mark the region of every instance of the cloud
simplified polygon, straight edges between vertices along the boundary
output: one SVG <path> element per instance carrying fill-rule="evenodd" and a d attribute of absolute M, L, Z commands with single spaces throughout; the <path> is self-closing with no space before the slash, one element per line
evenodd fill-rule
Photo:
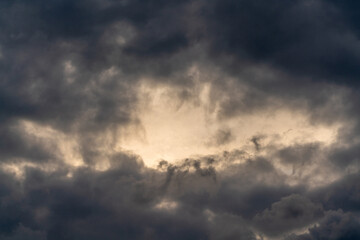
<path fill-rule="evenodd" d="M 360 237 L 359 225 L 360 223 L 358 217 L 353 215 L 349 213 L 345 213 L 341 210 L 336 211 L 328 211 L 325 217 L 319 224 L 319 225 L 309 229 L 309 234 L 297 235 L 293 235 L 287 238 L 288 239 L 298 240 L 305 239 L 329 239 L 333 240 L 338 239 L 356 239 Z"/>
<path fill-rule="evenodd" d="M 215 134 L 213 137 L 212 141 L 210 141 L 209 145 L 215 145 L 219 146 L 220 145 L 224 145 L 234 140 L 235 137 L 233 135 L 230 129 L 219 129 Z"/>
<path fill-rule="evenodd" d="M 339 180 L 320 188 L 310 194 L 315 199 L 322 201 L 325 209 L 333 209 L 337 210 L 339 208 L 345 211 L 355 212 L 360 209 L 360 197 L 359 192 L 360 190 L 358 185 L 356 184 L 359 179 L 359 173 L 349 174 Z"/>
<path fill-rule="evenodd" d="M 254 219 L 255 225 L 265 233 L 269 235 L 276 235 L 309 225 L 319 219 L 323 214 L 322 207 L 313 203 L 308 199 L 304 197 L 299 195 L 294 194 L 283 198 L 278 202 L 272 203 L 271 209 L 267 209 L 261 213 L 256 215 Z"/>
<path fill-rule="evenodd" d="M 112 0 L 71 1 L 67 0 L 35 1 L 15 1 L 3 0 L 0 4 L 0 48 L 0 239 L 259 239 L 266 237 L 296 239 L 359 239 L 359 149 L 359 65 L 360 59 L 358 3 L 320 0 L 281 1 L 277 0 L 209 0 L 166 1 Z M 143 118 L 151 95 L 155 101 L 165 101 L 171 110 L 168 114 L 153 114 L 151 124 L 169 124 L 162 133 L 149 126 L 160 140 L 155 144 L 166 149 L 157 169 L 147 166 L 139 152 L 125 149 L 126 136 L 146 135 Z M 300 133 L 290 140 L 284 131 L 267 136 L 267 129 L 285 126 L 289 120 Z M 250 142 L 246 130 L 236 127 L 261 118 L 264 125 L 254 127 Z M 320 131 L 306 132 L 304 129 L 331 129 L 335 139 L 320 141 L 328 136 Z M 194 154 L 195 144 L 184 137 L 199 140 L 204 146 L 200 152 Z M 161 98 L 161 89 L 174 89 L 166 98 Z M 176 151 L 183 153 L 179 159 L 166 159 Z M 195 106 L 181 116 L 177 115 L 182 107 Z M 180 135 L 181 129 L 191 129 L 189 134 Z M 151 142 L 144 141 L 148 149 L 154 149 Z M 273 117 L 284 111 L 287 117 Z M 155 106 L 159 112 L 164 112 L 160 104 Z M 175 120 L 186 119 L 176 126 Z"/>

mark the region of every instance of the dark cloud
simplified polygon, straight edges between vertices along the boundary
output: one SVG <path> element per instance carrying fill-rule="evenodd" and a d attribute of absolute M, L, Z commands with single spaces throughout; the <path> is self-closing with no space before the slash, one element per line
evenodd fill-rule
<path fill-rule="evenodd" d="M 180 1 L 98 0 L 85 1 L 54 0 L 44 1 L 2 0 L 0 4 L 0 203 L 0 239 L 256 239 L 261 236 L 295 239 L 359 239 L 359 142 L 359 91 L 360 63 L 358 2 L 352 1 L 299 0 L 291 1 L 267 0 Z M 251 153 L 241 146 L 234 150 L 207 156 L 192 156 L 174 163 L 161 161 L 157 169 L 147 168 L 139 156 L 115 148 L 124 127 L 142 128 L 138 109 L 139 85 L 144 82 L 151 86 L 172 87 L 182 105 L 188 102 L 198 106 L 201 101 L 199 85 L 210 84 L 207 111 L 216 115 L 220 123 L 236 117 L 265 112 L 271 114 L 281 109 L 304 115 L 314 127 L 341 125 L 337 137 L 331 145 L 326 147 L 317 142 L 297 142 L 287 147 L 273 143 L 258 129 L 259 134 L 250 139 L 256 151 Z M 70 159 L 60 151 L 64 135 L 75 141 L 84 164 L 76 167 L 69 164 Z M 230 128 L 219 128 L 208 146 L 223 146 L 239 138 Z M 38 127 L 31 133 L 25 129 L 25 122 Z M 50 129 L 51 138 L 41 137 L 41 130 Z M 291 233 L 308 227 L 309 232 L 301 235 Z M 99 163 L 109 164 L 109 168 L 98 167 Z"/>
<path fill-rule="evenodd" d="M 208 219 L 208 215 L 203 212 L 204 208 L 195 208 L 188 206 L 179 199 L 174 199 L 179 206 L 174 209 L 174 213 L 159 205 L 168 194 L 177 189 L 176 184 L 186 184 L 185 190 L 188 191 L 191 183 L 178 179 L 168 179 L 167 174 L 163 175 L 144 168 L 135 156 L 120 155 L 114 158 L 111 170 L 103 172 L 98 172 L 85 168 L 76 170 L 72 178 L 66 177 L 68 170 L 47 173 L 34 168 L 27 168 L 26 173 L 26 179 L 20 189 L 14 179 L 2 173 L 3 180 L 1 184 L 1 204 L 3 208 L 1 218 L 1 237 L 8 238 L 22 236 L 31 236 L 46 237 L 46 239 L 64 239 L 68 238 L 87 239 L 96 239 L 100 237 L 111 239 L 125 238 L 130 239 L 168 239 L 208 239 L 212 223 Z M 245 235 L 249 239 L 254 239 L 251 230 L 235 228 L 235 224 L 232 230 L 222 234 L 240 237 Z M 196 172 L 187 174 L 207 178 L 195 163 Z M 167 182 L 173 182 L 172 190 L 167 189 L 164 193 L 162 185 Z M 222 225 L 223 220 L 231 217 L 222 216 L 217 222 Z"/>
<path fill-rule="evenodd" d="M 320 200 L 323 204 L 325 209 L 335 209 L 339 208 L 345 211 L 355 212 L 359 211 L 360 207 L 360 189 L 357 183 L 360 177 L 358 173 L 354 174 L 349 174 L 345 177 L 338 181 L 332 183 L 311 193 L 314 199 Z"/>
<path fill-rule="evenodd" d="M 298 1 L 286 2 L 274 0 L 257 2 L 245 1 L 224 1 L 214 2 L 214 6 L 209 13 L 209 18 L 213 20 L 214 45 L 213 50 L 220 55 L 225 51 L 243 62 L 259 62 L 273 65 L 293 74 L 307 76 L 319 81 L 329 78 L 338 83 L 347 83 L 351 85 L 356 85 L 358 73 L 356 65 L 358 58 L 356 38 L 343 20 L 337 9 L 325 1 Z"/>
<path fill-rule="evenodd" d="M 261 136 L 255 136 L 253 137 L 252 137 L 250 141 L 253 143 L 256 150 L 257 151 L 259 151 L 261 147 L 260 140 L 265 137 Z"/>
<path fill-rule="evenodd" d="M 308 199 L 302 196 L 294 194 L 283 198 L 278 202 L 272 203 L 271 209 L 267 209 L 261 213 L 256 215 L 254 219 L 255 225 L 265 233 L 271 235 L 277 235 L 286 232 L 290 231 L 297 228 L 305 227 L 319 219 L 323 214 L 322 207 L 313 203 Z"/>
<path fill-rule="evenodd" d="M 297 170 L 301 171 L 305 169 L 307 165 L 311 166 L 314 161 L 318 158 L 319 158 L 319 152 L 321 152 L 321 147 L 319 143 L 311 143 L 309 144 L 298 144 L 291 146 L 289 146 L 279 150 L 276 155 L 280 158 L 280 160 L 283 164 L 292 166 L 293 170 L 293 174 L 295 174 Z"/>
<path fill-rule="evenodd" d="M 230 129 L 226 129 L 226 128 L 224 129 L 219 129 L 215 134 L 213 138 L 209 143 L 209 145 L 213 145 L 217 146 L 227 144 L 231 142 L 235 139 L 235 137 L 232 133 Z"/>
<path fill-rule="evenodd" d="M 336 79 L 332 82 L 355 84 L 356 72 L 356 42 L 338 10 L 330 3 L 318 1 L 297 1 L 290 3 L 279 1 L 272 1 L 260 4 L 249 1 L 212 1 L 208 4 L 203 4 L 199 1 L 154 1 L 144 4 L 137 1 L 76 1 L 50 1 L 45 4 L 22 1 L 12 2 L 6 1 L 1 5 L 5 13 L 2 23 L 5 29 L 1 43 L 3 51 L 1 65 L 4 80 L 2 85 L 4 98 L 6 115 L 13 114 L 24 117 L 39 117 L 46 112 L 47 121 L 62 117 L 56 113 L 62 112 L 67 121 L 76 120 L 74 114 L 82 113 L 92 107 L 99 108 L 99 114 L 115 111 L 113 104 L 118 101 L 117 106 L 124 106 L 118 99 L 98 99 L 104 97 L 103 92 L 91 96 L 81 90 L 89 84 L 89 79 L 116 65 L 127 75 L 119 77 L 124 82 L 133 81 L 135 76 L 155 76 L 159 81 L 166 77 L 177 83 L 192 83 L 183 72 L 194 63 L 210 62 L 224 67 L 225 72 L 235 74 L 248 84 L 256 87 L 249 90 L 242 100 L 234 94 L 222 104 L 221 114 L 231 116 L 245 109 L 256 109 L 273 102 L 272 98 L 290 98 L 297 101 L 306 95 L 312 106 L 319 105 L 322 109 L 328 100 L 327 79 Z M 71 60 L 78 70 L 74 77 L 74 84 L 66 85 L 62 65 L 65 60 Z M 260 77 L 246 74 L 243 69 L 258 67 L 267 67 L 270 73 L 280 74 L 274 83 L 271 76 Z M 132 30 L 131 38 L 124 28 L 115 27 L 118 23 L 127 24 Z M 125 92 L 123 88 L 114 83 L 111 87 L 115 91 Z M 128 113 L 126 108 L 118 117 L 127 120 Z M 37 98 L 44 99 L 40 104 L 34 100 Z M 122 44 L 114 39 L 122 39 Z M 125 98 L 120 101 L 134 100 Z M 127 92 L 131 86 L 126 85 Z M 18 98 L 27 100 L 19 102 Z M 227 87 L 224 91 L 231 92 Z"/>
<path fill-rule="evenodd" d="M 324 219 L 320 221 L 319 225 L 309 229 L 309 233 L 297 236 L 293 235 L 286 239 L 293 240 L 305 240 L 309 239 L 314 240 L 328 239 L 331 240 L 340 239 L 349 240 L 358 239 L 360 236 L 360 232 L 359 230 L 360 224 L 358 216 L 349 213 L 345 213 L 341 210 L 336 211 L 328 211 Z"/>
<path fill-rule="evenodd" d="M 23 161 L 20 159 L 25 159 L 37 162 L 45 162 L 51 159 L 56 160 L 56 155 L 54 154 L 56 150 L 56 146 L 49 146 L 45 147 L 43 142 L 40 141 L 34 137 L 21 131 L 16 123 L 12 124 L 4 124 L 0 128 L 0 133 L 1 137 L 0 142 L 0 162 L 14 162 Z"/>
<path fill-rule="evenodd" d="M 314 156 L 319 147 L 319 145 L 315 143 L 309 143 L 311 144 L 302 145 L 298 145 L 287 147 L 283 149 L 280 150 L 278 154 L 282 161 L 287 164 L 295 163 L 301 165 L 303 165 L 308 162 L 312 160 L 315 156 Z"/>
<path fill-rule="evenodd" d="M 160 163 L 159 170 L 146 168 L 138 156 L 124 153 L 119 153 L 110 157 L 110 168 L 102 172 L 88 167 L 82 167 L 75 169 L 65 166 L 54 171 L 42 170 L 35 167 L 26 167 L 23 180 L 16 179 L 12 174 L 1 172 L 0 201 L 3 208 L 1 218 L 1 237 L 6 238 L 37 237 L 47 239 L 64 239 L 68 238 L 87 239 L 96 239 L 104 236 L 108 239 L 117 239 L 123 237 L 130 239 L 184 239 L 256 239 L 256 234 L 260 233 L 269 236 L 280 236 L 291 231 L 314 224 L 320 220 L 320 226 L 328 217 L 328 213 L 322 221 L 323 208 L 329 210 L 341 207 L 351 211 L 356 209 L 356 188 L 343 187 L 344 184 L 356 186 L 356 175 L 346 180 L 342 180 L 322 189 L 309 191 L 301 185 L 291 186 L 286 184 L 288 177 L 282 174 L 267 160 L 261 158 L 249 160 L 243 163 L 236 163 L 236 158 L 225 160 L 230 154 L 185 160 L 175 164 L 170 164 L 164 161 Z M 350 197 L 350 202 L 344 202 L 340 197 Z"/>

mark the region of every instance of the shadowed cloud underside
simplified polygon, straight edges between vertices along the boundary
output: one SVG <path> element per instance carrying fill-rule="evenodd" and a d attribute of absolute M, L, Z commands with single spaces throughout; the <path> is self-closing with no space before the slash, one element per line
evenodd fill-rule
<path fill-rule="evenodd" d="M 355 1 L 313 0 L 237 0 L 168 0 L 89 0 L 52 0 L 46 1 L 2 0 L 0 7 L 0 239 L 9 240 L 123 239 L 134 240 L 151 239 L 224 240 L 349 240 L 360 239 L 360 193 L 359 182 L 360 128 L 359 111 L 360 45 L 359 4 Z"/>

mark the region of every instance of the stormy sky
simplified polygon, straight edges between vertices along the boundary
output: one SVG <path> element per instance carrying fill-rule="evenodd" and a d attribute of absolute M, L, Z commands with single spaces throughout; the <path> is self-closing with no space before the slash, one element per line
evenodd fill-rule
<path fill-rule="evenodd" d="M 360 240 L 360 2 L 353 0 L 106 0 L 0 0 L 0 240 L 95 240 L 99 239 L 152 240 Z"/>

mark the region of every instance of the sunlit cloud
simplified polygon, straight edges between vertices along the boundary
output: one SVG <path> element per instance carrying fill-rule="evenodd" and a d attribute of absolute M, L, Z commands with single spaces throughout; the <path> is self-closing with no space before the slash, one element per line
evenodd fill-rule
<path fill-rule="evenodd" d="M 176 88 L 166 86 L 147 86 L 143 84 L 139 87 L 138 95 L 139 99 L 138 113 L 142 127 L 138 132 L 132 128 L 130 133 L 124 136 L 119 143 L 120 147 L 140 155 L 149 166 L 154 166 L 162 159 L 173 161 L 192 156 L 214 154 L 235 149 L 246 149 L 254 154 L 256 149 L 251 141 L 252 136 L 262 135 L 261 143 L 264 147 L 269 144 L 276 144 L 286 146 L 301 143 L 319 142 L 328 146 L 335 141 L 340 125 L 315 125 L 311 123 L 307 115 L 283 109 L 274 109 L 270 111 L 256 112 L 256 114 L 246 114 L 228 119 L 218 119 L 218 109 L 211 110 L 208 100 L 211 84 L 207 83 L 196 86 L 198 99 L 183 99 L 179 96 Z"/>
<path fill-rule="evenodd" d="M 2 0 L 0 7 L 0 239 L 9 240 L 119 239 L 134 240 L 200 240 L 240 239 L 245 240 L 347 240 L 360 239 L 360 174 L 360 125 L 359 104 L 360 52 L 358 11 L 360 4 L 355 1 L 311 0 L 284 1 L 266 0 L 208 0 L 169 1 L 103 0 L 14 1 Z"/>

